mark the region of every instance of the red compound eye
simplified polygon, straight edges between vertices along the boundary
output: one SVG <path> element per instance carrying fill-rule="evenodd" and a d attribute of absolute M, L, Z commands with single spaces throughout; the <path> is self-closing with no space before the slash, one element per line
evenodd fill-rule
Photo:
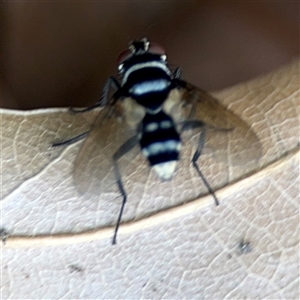
<path fill-rule="evenodd" d="M 129 58 L 133 55 L 133 53 L 130 49 L 126 49 L 128 50 L 125 50 L 122 52 L 121 53 L 118 57 L 117 61 L 117 65 L 120 66 L 122 64 Z"/>
<path fill-rule="evenodd" d="M 138 54 L 140 50 L 136 48 L 135 47 L 134 42 L 133 44 L 134 50 L 128 49 L 125 50 L 118 56 L 117 63 L 119 67 L 122 66 L 123 63 L 134 55 L 138 55 Z M 161 56 L 165 55 L 165 51 L 163 47 L 156 43 L 150 43 L 148 48 L 146 52 L 153 54 L 159 55 Z"/>
<path fill-rule="evenodd" d="M 163 47 L 156 43 L 152 43 L 152 41 L 149 46 L 148 52 L 153 53 L 151 54 L 165 55 L 165 49 Z"/>

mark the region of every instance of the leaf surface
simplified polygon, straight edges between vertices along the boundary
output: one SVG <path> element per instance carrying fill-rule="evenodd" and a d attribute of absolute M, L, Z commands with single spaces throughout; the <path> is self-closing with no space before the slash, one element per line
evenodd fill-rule
<path fill-rule="evenodd" d="M 182 173 L 169 183 L 158 183 L 141 158 L 134 168 L 127 168 L 129 181 L 125 184 L 129 195 L 123 222 L 132 221 L 121 225 L 119 235 L 119 244 L 114 247 L 110 245 L 113 228 L 105 228 L 115 224 L 121 200 L 115 192 L 87 197 L 78 193 L 72 179 L 73 163 L 82 142 L 59 149 L 48 149 L 52 142 L 64 140 L 88 130 L 97 113 L 73 116 L 66 110 L 44 110 L 28 112 L 1 110 L 1 198 L 2 224 L 9 234 L 4 248 L 2 269 L 3 279 L 2 292 L 4 298 L 59 298 L 63 296 L 73 298 L 117 298 L 120 294 L 125 298 L 203 298 L 212 299 L 235 298 L 294 299 L 298 297 L 299 276 L 299 153 L 299 61 L 295 61 L 289 65 L 264 76 L 214 94 L 219 100 L 249 124 L 260 139 L 263 151 L 259 166 L 253 174 L 216 192 L 222 205 L 215 207 L 211 196 L 198 197 L 201 191 L 201 180 L 188 168 L 182 168 Z M 206 171 L 207 180 L 211 182 L 222 179 L 221 167 L 212 163 L 212 157 L 201 157 L 201 162 Z M 250 243 L 252 252 L 244 253 L 239 244 L 244 240 Z M 24 289 L 39 282 L 40 289 Z M 236 167 L 228 165 L 233 175 Z M 76 280 L 81 283 L 74 286 Z"/>

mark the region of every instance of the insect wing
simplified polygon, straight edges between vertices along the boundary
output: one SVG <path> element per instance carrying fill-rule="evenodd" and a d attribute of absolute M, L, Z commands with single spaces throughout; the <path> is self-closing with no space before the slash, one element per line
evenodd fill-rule
<path fill-rule="evenodd" d="M 200 121 L 206 126 L 207 130 L 205 141 L 204 150 L 213 152 L 216 160 L 226 162 L 231 165 L 245 166 L 249 163 L 249 170 L 255 166 L 261 156 L 261 144 L 257 136 L 248 124 L 221 104 L 220 102 L 205 91 L 198 88 L 186 82 L 185 87 L 181 91 L 181 95 L 183 102 L 183 112 L 184 116 L 187 121 L 195 120 Z M 244 170 L 246 174 L 248 172 Z"/>
<path fill-rule="evenodd" d="M 121 105 L 117 103 L 114 105 L 106 105 L 101 111 L 93 127 L 78 154 L 75 161 L 73 177 L 78 190 L 83 193 L 90 193 L 95 194 L 112 190 L 115 188 L 116 179 L 113 161 L 113 155 L 119 148 L 122 145 L 131 138 L 136 135 L 136 132 L 129 127 L 125 121 L 125 113 Z M 130 162 L 135 151 L 132 150 L 125 155 L 120 166 L 121 170 Z"/>

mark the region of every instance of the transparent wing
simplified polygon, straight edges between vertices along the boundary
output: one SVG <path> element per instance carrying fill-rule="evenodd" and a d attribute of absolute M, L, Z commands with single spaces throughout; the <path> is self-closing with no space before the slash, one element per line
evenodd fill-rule
<path fill-rule="evenodd" d="M 181 96 L 183 101 L 182 110 L 185 120 L 189 121 L 194 120 L 200 121 L 207 126 L 207 133 L 205 138 L 204 153 L 209 152 L 213 153 L 213 158 L 217 161 L 222 161 L 232 166 L 244 166 L 246 173 L 252 169 L 257 165 L 258 161 L 262 154 L 261 144 L 257 136 L 248 124 L 232 112 L 225 107 L 208 93 L 186 82 L 184 87 L 181 91 Z"/>
<path fill-rule="evenodd" d="M 96 194 L 102 192 L 106 192 L 116 188 L 116 179 L 112 157 L 119 148 L 131 138 L 136 135 L 136 131 L 128 126 L 126 120 L 126 116 L 123 106 L 117 102 L 114 106 L 108 105 L 101 110 L 97 119 L 93 127 L 78 154 L 75 161 L 73 177 L 77 188 L 80 192 L 84 193 L 86 192 Z M 135 154 L 136 156 L 137 149 L 133 149 L 125 154 L 123 158 L 119 161 L 119 166 L 121 172 L 132 159 Z"/>

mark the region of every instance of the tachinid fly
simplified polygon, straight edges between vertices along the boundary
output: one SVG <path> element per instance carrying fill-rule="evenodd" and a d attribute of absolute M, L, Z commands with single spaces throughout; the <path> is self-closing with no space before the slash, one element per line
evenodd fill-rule
<path fill-rule="evenodd" d="M 139 147 L 144 156 L 161 180 L 170 180 L 176 171 L 177 164 L 183 147 L 182 138 L 187 131 L 194 130 L 198 135 L 197 142 L 194 146 L 195 150 L 191 163 L 214 199 L 217 206 L 219 202 L 213 190 L 203 175 L 197 163 L 205 144 L 210 141 L 215 132 L 220 132 L 227 138 L 218 140 L 215 148 L 223 146 L 230 155 L 230 164 L 242 165 L 247 161 L 257 161 L 260 156 L 260 144 L 258 138 L 248 125 L 233 113 L 228 110 L 206 92 L 182 80 L 179 67 L 173 70 L 169 67 L 164 49 L 159 45 L 144 39 L 131 42 L 128 49 L 121 53 L 118 59 L 119 78 L 110 77 L 104 87 L 101 100 L 93 106 L 76 112 L 85 112 L 96 107 L 103 107 L 91 131 L 67 141 L 55 144 L 57 146 L 71 143 L 88 135 L 75 161 L 74 178 L 79 191 L 104 192 L 116 183 L 123 199 L 113 239 L 115 245 L 118 230 L 127 198 L 122 179 L 122 172 L 119 162 L 135 148 Z M 96 164 L 92 158 L 97 155 L 101 155 L 101 160 Z M 111 141 L 107 136 L 113 136 L 115 140 Z M 108 97 L 112 88 L 113 95 Z"/>

